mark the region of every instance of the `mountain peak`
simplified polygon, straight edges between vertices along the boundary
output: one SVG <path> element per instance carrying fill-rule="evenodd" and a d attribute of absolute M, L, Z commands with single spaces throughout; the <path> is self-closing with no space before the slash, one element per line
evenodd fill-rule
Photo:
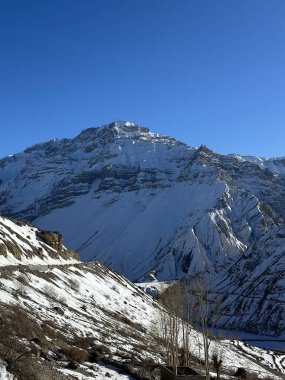
<path fill-rule="evenodd" d="M 129 121 L 125 121 L 117 119 L 107 125 L 108 128 L 110 128 L 118 132 L 118 133 L 121 132 L 131 132 L 148 133 L 150 132 L 148 128 L 144 127 Z M 102 127 L 105 128 L 106 126 L 104 126 Z"/>
<path fill-rule="evenodd" d="M 101 137 L 115 138 L 123 136 L 132 137 L 133 133 L 137 134 L 144 133 L 150 133 L 149 129 L 138 125 L 132 122 L 117 119 L 112 122 L 108 124 L 103 125 L 99 127 L 91 127 L 83 130 L 79 135 L 74 138 L 74 140 L 89 140 L 96 136 L 97 137 Z"/>
<path fill-rule="evenodd" d="M 198 152 L 202 152 L 208 154 L 213 154 L 213 151 L 206 146 L 207 145 L 201 144 L 197 150 Z"/>
<path fill-rule="evenodd" d="M 114 120 L 114 121 L 107 125 L 110 127 L 130 127 L 139 126 L 134 123 L 129 121 L 128 121 L 117 119 Z"/>

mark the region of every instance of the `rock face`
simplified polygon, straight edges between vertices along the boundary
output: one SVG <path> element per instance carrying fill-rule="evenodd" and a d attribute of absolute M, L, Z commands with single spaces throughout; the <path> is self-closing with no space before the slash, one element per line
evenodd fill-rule
<path fill-rule="evenodd" d="M 36 235 L 41 238 L 44 242 L 59 252 L 61 252 L 63 249 L 62 240 L 63 242 L 63 237 L 59 232 L 53 231 L 54 232 L 48 231 L 38 230 L 37 232 L 36 230 Z"/>
<path fill-rule="evenodd" d="M 251 305 L 254 314 L 250 315 L 251 321 L 261 320 L 254 308 L 261 307 L 274 312 L 277 320 L 284 317 L 283 306 L 270 305 L 267 297 L 283 298 L 284 281 L 283 276 L 285 245 L 285 159 L 264 159 L 234 155 L 218 155 L 206 147 L 192 148 L 170 137 L 153 133 L 146 128 L 127 122 L 117 121 L 99 128 L 89 128 L 73 139 L 54 140 L 28 148 L 22 153 L 0 160 L 0 214 L 12 217 L 25 219 L 44 229 L 56 229 L 63 233 L 67 245 L 80 252 L 82 260 L 97 259 L 134 280 L 143 279 L 146 274 L 153 270 L 158 279 L 173 279 L 196 273 L 206 273 L 213 285 L 223 292 L 240 293 L 241 289 L 248 298 L 244 298 L 245 305 L 240 305 L 238 297 L 232 304 L 230 295 L 223 301 L 226 309 L 230 308 L 220 322 L 235 327 L 242 322 L 247 329 L 249 317 L 240 315 L 238 321 L 235 315 Z M 270 327 L 271 320 L 263 325 L 267 331 L 276 329 Z"/>
<path fill-rule="evenodd" d="M 12 220 L 0 217 L 0 266 L 14 265 L 18 264 L 27 265 L 34 265 L 41 264 L 45 265 L 52 264 L 54 265 L 59 264 L 78 262 L 79 256 L 74 252 L 69 250 L 62 245 L 62 236 L 55 232 L 50 232 L 44 231 L 22 221 Z"/>

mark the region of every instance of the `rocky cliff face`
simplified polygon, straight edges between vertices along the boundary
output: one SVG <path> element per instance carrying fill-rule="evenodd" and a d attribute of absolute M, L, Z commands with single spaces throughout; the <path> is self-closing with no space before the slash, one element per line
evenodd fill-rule
<path fill-rule="evenodd" d="M 29 220 L 41 228 L 59 230 L 64 234 L 66 245 L 80 252 L 83 260 L 97 259 L 134 280 L 142 279 L 148 271 L 154 271 L 157 279 L 172 279 L 195 273 L 205 273 L 223 292 L 230 288 L 234 292 L 239 289 L 247 290 L 251 295 L 270 294 L 278 289 L 281 296 L 284 285 L 282 271 L 285 248 L 285 159 L 264 159 L 234 155 L 225 156 L 214 153 L 206 147 L 192 148 L 170 137 L 153 133 L 146 128 L 129 123 L 118 121 L 99 128 L 89 128 L 73 139 L 56 140 L 33 146 L 22 153 L 0 160 L 0 211 L 2 215 Z M 232 323 L 228 314 L 222 321 Z M 232 312 L 237 313 L 239 305 L 237 300 L 235 308 Z"/>
<path fill-rule="evenodd" d="M 11 220 L 0 217 L 0 266 L 5 266 L 23 264 L 21 265 L 54 264 L 74 263 L 78 262 L 79 257 L 77 253 L 69 250 L 62 244 L 62 237 L 59 233 L 44 231 L 24 222 L 16 220 Z"/>

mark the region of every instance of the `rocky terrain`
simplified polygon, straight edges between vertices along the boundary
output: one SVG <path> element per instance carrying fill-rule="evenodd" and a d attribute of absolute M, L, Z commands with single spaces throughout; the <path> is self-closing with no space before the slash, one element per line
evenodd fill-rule
<path fill-rule="evenodd" d="M 222 302 L 223 314 L 219 320 L 221 326 L 276 335 L 285 333 L 284 283 L 285 221 L 285 160 L 281 158 L 266 159 L 217 154 L 205 147 L 193 148 L 170 137 L 153 133 L 146 128 L 127 122 L 118 121 L 98 128 L 89 128 L 73 139 L 54 140 L 33 146 L 20 153 L 0 160 L 0 213 L 5 216 L 27 220 L 41 228 L 61 231 L 65 237 L 65 245 L 78 251 L 85 262 L 96 259 L 132 280 L 143 281 L 150 271 L 157 279 L 166 280 L 181 278 L 199 273 L 205 275 L 213 290 L 224 295 Z"/>
<path fill-rule="evenodd" d="M 41 264 L 34 265 L 36 256 L 43 260 L 42 253 L 38 251 L 38 245 L 49 251 L 47 243 L 42 242 L 37 229 L 24 224 L 3 219 L 0 223 L 7 228 L 1 234 L 2 244 L 10 242 L 11 236 L 18 239 L 18 249 L 21 253 L 17 260 L 26 264 L 2 265 L 0 271 L 0 380 L 47 380 L 78 379 L 82 380 L 111 378 L 115 380 L 149 379 L 156 365 L 165 362 L 166 348 L 163 338 L 162 318 L 167 312 L 160 304 L 127 279 L 113 272 L 99 263 L 81 263 L 73 259 L 73 253 L 55 264 L 54 257 L 46 256 Z M 223 358 L 222 375 L 227 376 L 232 375 L 239 367 L 260 377 L 281 378 L 285 370 L 284 364 L 285 354 L 263 350 L 245 344 L 236 340 L 228 340 L 220 338 L 211 341 L 209 354 L 218 353 Z M 189 331 L 189 350 L 191 354 L 191 366 L 203 374 L 203 335 L 192 328 Z M 28 244 L 24 247 L 22 236 L 29 230 Z M 7 253 L 0 253 L 0 258 L 13 255 L 8 243 Z M 61 245 L 60 251 L 65 250 Z"/>
<path fill-rule="evenodd" d="M 79 259 L 79 255 L 75 252 L 67 249 L 62 243 L 63 237 L 59 232 L 53 231 L 45 231 L 38 228 L 25 222 L 0 217 L 0 266 L 27 265 L 35 265 L 46 264 L 47 262 L 52 265 L 77 263 Z"/>

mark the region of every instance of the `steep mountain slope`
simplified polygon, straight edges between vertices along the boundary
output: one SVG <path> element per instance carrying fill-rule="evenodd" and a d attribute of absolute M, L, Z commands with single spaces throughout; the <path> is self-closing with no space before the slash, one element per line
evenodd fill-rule
<path fill-rule="evenodd" d="M 285 193 L 284 159 L 267 160 L 219 155 L 202 146 L 196 150 L 169 137 L 152 133 L 147 129 L 128 122 L 116 122 L 102 127 L 87 129 L 73 139 L 54 140 L 28 148 L 25 152 L 0 160 L 0 212 L 4 215 L 26 219 L 45 229 L 55 228 L 63 233 L 68 246 L 79 251 L 83 260 L 97 259 L 134 280 L 142 279 L 149 271 L 154 270 L 158 279 L 171 279 L 198 272 L 219 273 L 245 255 L 251 257 L 252 252 L 263 252 L 258 261 L 260 265 L 266 257 L 277 251 L 281 253 L 285 251 L 285 240 L 279 237 L 284 235 Z M 277 246 L 264 247 L 270 241 L 278 242 Z"/>
<path fill-rule="evenodd" d="M 223 295 L 220 309 L 223 315 L 219 318 L 219 325 L 225 327 L 234 329 L 236 328 L 260 334 L 263 333 L 282 337 L 284 340 L 285 326 L 285 256 L 283 247 L 285 236 L 284 228 L 272 227 L 254 244 L 252 252 L 246 252 L 240 259 L 229 266 L 228 269 L 215 278 L 215 291 Z"/>
<path fill-rule="evenodd" d="M 125 373 L 127 369 L 126 364 L 151 362 L 156 363 L 164 362 L 164 348 L 159 333 L 162 308 L 133 284 L 99 264 L 94 263 L 89 265 L 81 264 L 51 268 L 45 272 L 28 269 L 5 269 L 6 278 L 0 277 L 1 316 L 5 315 L 2 310 L 16 311 L 21 317 L 25 338 L 32 349 L 31 354 L 38 355 L 43 371 L 49 365 L 75 377 L 98 375 L 97 365 L 102 365 L 102 361 L 117 366 L 125 363 Z M 248 346 L 240 341 L 219 340 L 211 342 L 210 353 L 219 352 L 223 357 L 223 373 L 233 373 L 237 368 L 242 367 L 261 376 L 281 377 L 285 370 L 283 363 L 285 359 L 284 355 Z M 71 356 L 69 345 L 81 348 L 95 356 L 92 360 L 86 355 L 82 365 L 76 370 L 66 369 Z M 193 329 L 190 334 L 190 352 L 197 358 L 203 358 L 202 335 Z M 22 311 L 37 324 L 31 328 L 26 328 L 27 323 Z M 122 374 L 113 379 L 127 379 Z M 192 365 L 201 371 L 194 359 Z M 26 354 L 25 363 L 28 363 Z"/>
<path fill-rule="evenodd" d="M 44 258 L 45 262 L 36 266 L 15 265 L 1 266 L 0 275 L 0 377 L 14 379 L 9 373 L 15 375 L 18 380 L 27 379 L 39 380 L 48 379 L 60 380 L 65 379 L 103 379 L 111 377 L 115 380 L 134 379 L 131 375 L 137 373 L 150 375 L 146 368 L 151 368 L 150 363 L 155 364 L 163 363 L 165 359 L 165 346 L 162 338 L 161 321 L 165 311 L 160 305 L 131 282 L 98 263 L 71 263 L 63 262 L 47 267 L 50 262 L 49 256 Z M 210 354 L 219 353 L 223 359 L 222 374 L 227 375 L 232 374 L 237 368 L 242 367 L 263 377 L 281 378 L 285 370 L 283 363 L 285 359 L 284 355 L 247 346 L 241 342 L 220 339 L 210 343 Z M 202 342 L 202 335 L 191 328 L 189 339 L 189 349 L 192 355 L 191 365 L 198 370 L 202 370 L 201 361 L 203 357 Z M 12 233 L 19 234 L 19 225 L 10 223 L 10 231 L 3 232 L 2 239 L 9 241 Z M 21 254 L 26 259 L 31 247 L 25 247 Z M 39 242 L 31 238 L 31 246 L 37 249 Z M 24 247 L 19 239 L 19 251 Z M 9 221 L 5 219 L 3 223 L 7 226 Z"/>
<path fill-rule="evenodd" d="M 76 252 L 68 250 L 62 243 L 62 236 L 59 232 L 44 231 L 24 222 L 13 220 L 15 221 L 0 217 L 0 266 L 15 265 L 31 265 L 49 264 L 53 265 L 60 264 L 66 264 L 77 263 L 79 258 L 78 254 Z"/>

